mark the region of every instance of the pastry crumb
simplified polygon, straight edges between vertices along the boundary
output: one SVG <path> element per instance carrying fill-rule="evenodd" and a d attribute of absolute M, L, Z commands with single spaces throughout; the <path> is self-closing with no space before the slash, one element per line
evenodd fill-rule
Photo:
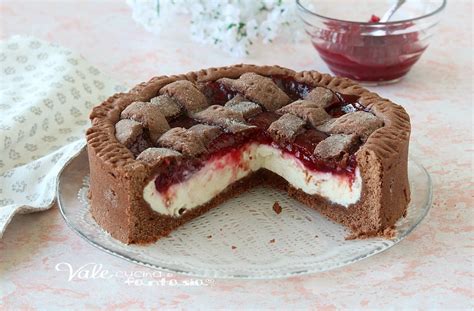
<path fill-rule="evenodd" d="M 395 226 L 393 226 L 386 228 L 383 232 L 383 237 L 388 238 L 386 239 L 391 239 L 395 238 L 397 234 L 397 230 L 396 230 Z"/>
<path fill-rule="evenodd" d="M 345 240 L 364 239 L 366 239 L 376 237 L 381 237 L 387 239 L 394 239 L 397 235 L 397 231 L 395 226 L 391 226 L 391 227 L 386 228 L 382 231 L 373 232 L 365 233 L 355 233 L 353 232 L 346 237 L 345 236 Z"/>
<path fill-rule="evenodd" d="M 280 202 L 276 201 L 275 202 L 273 205 L 273 210 L 274 210 L 276 214 L 280 214 L 282 212 L 282 208 L 279 203 Z"/>

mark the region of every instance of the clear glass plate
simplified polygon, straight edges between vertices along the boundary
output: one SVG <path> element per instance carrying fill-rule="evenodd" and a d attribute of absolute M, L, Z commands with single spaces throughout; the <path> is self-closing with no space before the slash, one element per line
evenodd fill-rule
<path fill-rule="evenodd" d="M 286 194 L 270 188 L 262 186 L 236 197 L 176 230 L 169 236 L 149 245 L 126 245 L 114 239 L 97 225 L 89 213 L 87 196 L 89 168 L 87 154 L 84 149 L 79 155 L 71 160 L 62 171 L 57 188 L 57 194 L 60 211 L 69 226 L 82 237 L 96 247 L 106 252 L 135 263 L 162 270 L 199 277 L 229 278 L 270 279 L 325 271 L 350 264 L 384 251 L 402 240 L 417 226 L 427 213 L 431 205 L 432 187 L 429 175 L 423 167 L 412 159 L 409 160 L 409 176 L 412 198 L 406 218 L 401 219 L 397 224 L 398 235 L 392 240 L 377 238 L 358 240 L 345 240 L 349 233 L 346 228 L 327 219 L 317 212 L 290 198 Z M 283 209 L 282 213 L 276 214 L 272 208 L 275 201 L 279 202 Z"/>

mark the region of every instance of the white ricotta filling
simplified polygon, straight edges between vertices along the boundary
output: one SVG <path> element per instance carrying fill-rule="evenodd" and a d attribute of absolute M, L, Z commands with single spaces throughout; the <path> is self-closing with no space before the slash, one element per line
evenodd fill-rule
<path fill-rule="evenodd" d="M 235 155 L 227 154 L 219 158 L 209 160 L 199 171 L 194 172 L 190 178 L 179 183 L 172 185 L 164 192 L 157 192 L 153 178 L 144 188 L 143 197 L 153 210 L 163 215 L 178 216 L 185 211 L 205 204 L 233 183 L 262 168 L 269 170 L 281 176 L 294 187 L 301 190 L 310 195 L 318 194 L 333 202 L 346 207 L 357 202 L 361 197 L 362 181 L 358 167 L 353 180 L 348 176 L 310 170 L 306 168 L 300 160 L 293 156 L 269 145 L 254 143 L 243 148 L 241 155 L 236 163 Z"/>

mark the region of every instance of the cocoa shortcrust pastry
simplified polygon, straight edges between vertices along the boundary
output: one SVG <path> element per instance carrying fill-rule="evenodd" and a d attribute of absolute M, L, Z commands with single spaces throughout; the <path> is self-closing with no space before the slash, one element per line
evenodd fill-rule
<path fill-rule="evenodd" d="M 278 203 L 280 202 L 275 201 L 272 207 L 272 208 L 276 214 L 280 214 L 282 212 L 282 208 L 280 204 Z"/>
<path fill-rule="evenodd" d="M 395 222 L 405 215 L 410 198 L 407 170 L 407 162 L 410 127 L 409 117 L 403 108 L 361 87 L 351 80 L 311 71 L 298 72 L 277 66 L 236 65 L 228 67 L 212 68 L 181 75 L 156 77 L 133 88 L 130 92 L 115 94 L 91 112 L 92 127 L 86 132 L 90 169 L 91 213 L 97 223 L 115 238 L 125 243 L 149 243 L 167 235 L 176 228 L 241 193 L 262 184 L 280 189 L 290 196 L 351 229 L 351 237 L 382 236 L 393 229 Z"/>

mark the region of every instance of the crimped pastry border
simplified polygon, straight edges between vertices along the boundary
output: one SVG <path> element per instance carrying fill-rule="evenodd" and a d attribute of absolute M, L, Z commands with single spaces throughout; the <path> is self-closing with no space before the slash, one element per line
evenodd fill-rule
<path fill-rule="evenodd" d="M 90 115 L 92 126 L 87 132 L 87 143 L 101 159 L 106 166 L 125 173 L 129 173 L 141 166 L 146 169 L 147 164 L 134 159 L 132 153 L 115 138 L 115 124 L 119 119 L 121 111 L 134 101 L 147 101 L 153 97 L 158 95 L 158 91 L 165 85 L 178 80 L 188 80 L 194 82 L 201 82 L 214 81 L 222 77 L 237 78 L 243 73 L 252 72 L 265 76 L 276 75 L 284 75 L 292 77 L 295 81 L 322 86 L 341 93 L 360 96 L 360 103 L 370 109 L 374 114 L 383 119 L 385 125 L 372 133 L 372 134 L 358 152 L 370 152 L 375 154 L 384 167 L 389 167 L 407 147 L 410 135 L 410 119 L 404 108 L 366 89 L 349 79 L 320 73 L 316 71 L 306 71 L 298 72 L 278 66 L 261 66 L 245 64 L 205 69 L 180 75 L 154 77 L 150 80 L 136 86 L 127 93 L 119 93 L 112 96 L 95 108 Z"/>

